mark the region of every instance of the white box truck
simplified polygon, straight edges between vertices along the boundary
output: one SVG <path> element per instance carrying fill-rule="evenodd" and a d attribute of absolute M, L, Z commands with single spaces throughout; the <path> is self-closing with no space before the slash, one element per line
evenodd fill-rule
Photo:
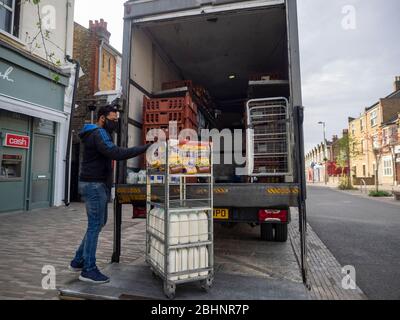
<path fill-rule="evenodd" d="M 219 114 L 214 124 L 215 128 L 229 130 L 251 128 L 250 115 L 254 109 L 253 120 L 259 119 L 256 111 L 275 110 L 278 104 L 284 119 L 270 121 L 283 121 L 284 138 L 279 145 L 267 140 L 263 143 L 245 148 L 250 169 L 247 180 L 239 179 L 232 173 L 231 166 L 223 165 L 214 170 L 216 182 L 214 196 L 215 220 L 227 225 L 238 223 L 261 224 L 261 238 L 268 241 L 286 241 L 291 207 L 298 207 L 299 198 L 305 198 L 302 181 L 304 172 L 302 156 L 303 152 L 301 119 L 296 119 L 296 107 L 302 106 L 296 0 L 253 0 L 249 1 L 217 0 L 141 0 L 125 2 L 123 61 L 122 81 L 125 110 L 122 122 L 123 129 L 121 139 L 121 145 L 138 145 L 142 143 L 143 96 L 150 97 L 161 91 L 163 83 L 188 79 L 205 87 L 211 94 Z M 283 162 L 279 171 L 263 165 L 257 167 L 258 155 L 265 163 Z M 123 188 L 126 174 L 126 164 L 119 167 L 119 188 Z M 254 74 L 278 74 L 280 79 L 264 77 L 254 79 Z M 128 162 L 128 166 L 135 167 L 139 163 Z M 268 136 L 268 132 L 261 132 L 261 137 Z"/>

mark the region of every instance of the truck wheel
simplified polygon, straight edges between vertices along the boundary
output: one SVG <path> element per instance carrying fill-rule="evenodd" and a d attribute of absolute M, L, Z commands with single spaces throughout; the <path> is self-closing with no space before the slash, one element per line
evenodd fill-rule
<path fill-rule="evenodd" d="M 286 224 L 276 224 L 275 227 L 275 241 L 278 242 L 286 242 L 288 238 L 288 225 Z"/>
<path fill-rule="evenodd" d="M 272 224 L 261 224 L 261 239 L 265 241 L 274 241 L 274 229 Z"/>

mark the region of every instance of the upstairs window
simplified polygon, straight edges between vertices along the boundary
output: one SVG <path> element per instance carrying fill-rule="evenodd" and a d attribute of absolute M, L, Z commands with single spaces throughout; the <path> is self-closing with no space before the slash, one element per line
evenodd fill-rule
<path fill-rule="evenodd" d="M 373 127 L 377 125 L 378 112 L 376 110 L 372 112 L 371 115 L 371 126 Z"/>
<path fill-rule="evenodd" d="M 0 0 L 0 29 L 18 38 L 18 34 L 19 16 L 20 6 L 19 1 L 15 0 Z"/>

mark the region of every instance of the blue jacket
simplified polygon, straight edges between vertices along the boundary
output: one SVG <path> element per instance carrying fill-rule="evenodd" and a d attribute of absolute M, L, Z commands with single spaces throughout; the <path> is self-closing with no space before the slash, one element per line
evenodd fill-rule
<path fill-rule="evenodd" d="M 106 130 L 93 124 L 85 125 L 85 126 L 79 135 L 84 146 L 83 159 L 81 163 L 80 177 L 80 181 L 87 182 L 105 182 L 110 189 L 112 185 L 112 160 L 126 160 L 140 155 L 146 152 L 151 144 L 143 146 L 130 148 L 120 148 L 114 144 L 110 135 Z"/>

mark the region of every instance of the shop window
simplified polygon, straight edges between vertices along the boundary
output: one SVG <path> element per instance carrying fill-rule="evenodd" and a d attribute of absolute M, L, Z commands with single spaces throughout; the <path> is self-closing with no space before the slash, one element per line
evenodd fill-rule
<path fill-rule="evenodd" d="M 8 180 L 21 179 L 22 177 L 22 159 L 23 159 L 22 155 L 9 155 L 5 154 L 1 157 L 0 176 L 0 180 Z"/>
<path fill-rule="evenodd" d="M 34 120 L 34 132 L 36 133 L 50 135 L 54 135 L 55 133 L 55 126 L 54 122 L 42 119 L 36 118 Z"/>

